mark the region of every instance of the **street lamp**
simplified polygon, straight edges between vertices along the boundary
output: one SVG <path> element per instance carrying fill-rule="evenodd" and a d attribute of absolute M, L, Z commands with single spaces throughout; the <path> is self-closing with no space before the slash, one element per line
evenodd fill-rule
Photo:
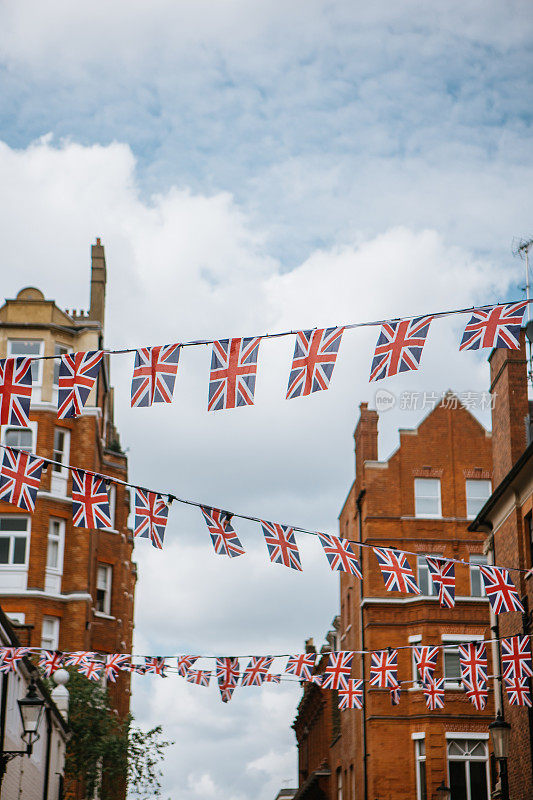
<path fill-rule="evenodd" d="M 32 677 L 29 685 L 26 697 L 18 700 L 23 729 L 21 737 L 27 744 L 26 750 L 18 751 L 0 751 L 0 787 L 8 762 L 15 757 L 25 755 L 31 756 L 34 742 L 39 738 L 38 730 L 44 707 L 44 700 L 38 696 L 35 683 Z"/>
<path fill-rule="evenodd" d="M 442 780 L 440 785 L 436 791 L 436 796 L 437 800 L 451 800 L 451 789 L 444 784 L 444 780 Z"/>
<path fill-rule="evenodd" d="M 489 730 L 491 737 L 493 748 L 495 758 L 498 760 L 500 769 L 500 776 L 502 796 L 502 800 L 509 800 L 509 790 L 507 768 L 507 761 L 509 753 L 509 744 L 511 725 L 502 719 L 501 711 L 498 711 L 496 719 L 489 726 Z"/>

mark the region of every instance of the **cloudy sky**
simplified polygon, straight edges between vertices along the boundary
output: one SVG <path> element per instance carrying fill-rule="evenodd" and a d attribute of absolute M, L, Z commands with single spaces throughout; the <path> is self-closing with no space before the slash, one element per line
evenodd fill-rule
<path fill-rule="evenodd" d="M 524 0 L 465 0 L 454 2 L 319 0 L 163 0 L 74 4 L 61 0 L 4 0 L 0 7 L 0 154 L 3 292 L 10 298 L 24 285 L 36 284 L 62 307 L 87 308 L 90 243 L 101 236 L 108 263 L 107 346 L 118 347 L 250 334 L 428 312 L 523 296 L 523 263 L 512 256 L 513 238 L 531 234 L 531 5 Z M 130 410 L 128 396 L 132 356 L 113 356 L 112 377 L 117 393 L 116 419 L 129 455 L 131 480 L 216 506 L 331 532 L 353 477 L 353 431 L 360 401 L 373 402 L 376 387 L 367 382 L 376 329 L 346 332 L 330 392 L 292 401 L 283 400 L 294 341 L 290 338 L 262 342 L 255 406 L 228 412 L 206 413 L 209 347 L 185 349 L 172 406 Z M 304 570 L 301 575 L 270 563 L 257 525 L 237 524 L 247 556 L 231 560 L 214 555 L 198 509 L 173 505 L 163 556 L 141 541 L 135 552 L 141 574 L 136 598 L 136 648 L 138 653 L 260 654 L 298 652 L 309 635 L 320 644 L 337 609 L 337 584 L 314 537 L 298 536 Z M 278 788 L 296 783 L 296 754 L 291 727 L 300 693 L 298 685 L 242 690 L 224 707 L 215 689 L 145 678 L 136 681 L 132 708 L 141 726 L 162 725 L 175 743 L 164 765 L 164 800 L 273 800 Z M 486 354 L 457 353 L 461 319 L 434 322 L 419 372 L 383 383 L 399 399 L 402 392 L 484 391 L 487 387 Z M 397 442 L 397 428 L 417 425 L 423 412 L 402 410 L 400 404 L 380 418 L 380 457 L 386 458 Z"/>

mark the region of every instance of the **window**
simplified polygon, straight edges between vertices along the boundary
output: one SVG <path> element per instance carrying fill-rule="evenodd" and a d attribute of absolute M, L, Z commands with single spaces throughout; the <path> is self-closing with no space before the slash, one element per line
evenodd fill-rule
<path fill-rule="evenodd" d="M 441 502 L 440 479 L 426 478 L 417 478 L 415 481 L 415 516 L 420 517 L 441 517 Z"/>
<path fill-rule="evenodd" d="M 481 574 L 479 569 L 479 565 L 486 565 L 488 562 L 486 555 L 470 554 L 470 572 L 471 592 L 471 596 L 476 597 L 482 597 L 486 594 Z"/>
<path fill-rule="evenodd" d="M 64 537 L 65 522 L 62 520 L 50 518 L 49 523 L 47 558 L 47 569 L 62 572 L 63 545 Z"/>
<path fill-rule="evenodd" d="M 53 386 L 57 389 L 59 382 L 59 376 L 61 360 L 57 357 L 54 361 Z M 71 352 L 71 348 L 63 345 L 56 344 L 54 348 L 54 355 L 59 356 L 64 355 Z"/>
<path fill-rule="evenodd" d="M 29 428 L 6 428 L 4 432 L 4 444 L 10 447 L 22 449 L 29 451 L 33 451 L 33 430 Z"/>
<path fill-rule="evenodd" d="M 343 798 L 343 791 L 342 772 L 340 768 L 338 768 L 337 771 L 337 800 L 342 800 Z"/>
<path fill-rule="evenodd" d="M 353 765 L 354 764 L 350 765 L 350 792 L 351 792 L 349 796 L 350 800 L 355 800 L 356 794 L 355 789 L 354 774 L 354 770 Z"/>
<path fill-rule="evenodd" d="M 530 512 L 525 518 L 524 523 L 525 521 L 526 540 L 529 544 L 530 560 L 529 566 L 531 567 L 533 564 L 533 524 L 532 515 Z"/>
<path fill-rule="evenodd" d="M 488 754 L 486 741 L 474 738 L 470 739 L 458 738 L 448 740 L 448 754 L 449 784 L 454 800 L 487 800 L 489 789 Z"/>
<path fill-rule="evenodd" d="M 29 518 L 18 516 L 8 516 L 0 518 L 0 565 L 3 566 L 9 565 L 14 566 L 26 565 Z"/>
<path fill-rule="evenodd" d="M 52 617 L 44 616 L 42 623 L 41 647 L 48 650 L 57 650 L 59 646 L 59 633 L 60 619 L 56 617 Z"/>
<path fill-rule="evenodd" d="M 474 519 L 492 493 L 491 480 L 470 480 L 466 479 L 466 486 L 467 518 Z"/>
<path fill-rule="evenodd" d="M 10 340 L 8 343 L 8 357 L 35 356 L 42 356 L 44 353 L 44 342 L 41 340 Z M 40 387 L 42 383 L 42 360 L 32 361 L 32 383 L 33 387 Z"/>
<path fill-rule="evenodd" d="M 112 567 L 109 565 L 98 564 L 97 569 L 96 596 L 96 608 L 97 612 L 110 615 L 111 609 L 111 596 L 112 574 Z"/>
<path fill-rule="evenodd" d="M 416 779 L 417 794 L 417 800 L 427 800 L 426 762 L 425 739 L 418 739 L 414 741 L 415 747 Z"/>
<path fill-rule="evenodd" d="M 51 493 L 65 496 L 67 492 L 68 470 L 66 467 L 69 462 L 70 438 L 70 432 L 63 428 L 55 428 L 54 433 L 54 441 L 53 460 L 60 463 L 52 464 Z"/>
<path fill-rule="evenodd" d="M 433 596 L 438 594 L 438 591 L 431 578 L 427 562 L 424 555 L 417 556 L 418 572 L 418 583 L 422 596 Z M 430 555 L 436 558 L 441 558 L 442 555 L 432 554 Z"/>
<path fill-rule="evenodd" d="M 445 679 L 445 686 L 452 685 L 461 685 L 461 673 L 459 653 L 458 647 L 460 643 L 448 642 L 446 648 L 442 650 L 443 656 L 443 675 Z"/>

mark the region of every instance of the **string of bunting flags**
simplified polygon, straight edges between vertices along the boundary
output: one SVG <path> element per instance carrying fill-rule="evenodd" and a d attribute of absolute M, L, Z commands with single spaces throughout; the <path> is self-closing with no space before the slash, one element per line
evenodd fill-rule
<path fill-rule="evenodd" d="M 108 487 L 113 483 L 133 488 L 134 536 L 149 539 L 156 549 L 162 549 L 170 506 L 173 501 L 198 507 L 206 524 L 215 553 L 230 558 L 244 555 L 245 551 L 232 523 L 234 517 L 259 522 L 271 562 L 301 572 L 303 568 L 295 535 L 296 531 L 318 537 L 332 571 L 344 571 L 362 580 L 361 566 L 352 546 L 371 548 L 383 577 L 386 590 L 412 595 L 422 594 L 406 556 L 420 554 L 391 547 L 371 545 L 321 532 L 230 512 L 169 494 L 152 491 L 111 477 L 68 465 L 72 475 L 72 518 L 74 526 L 90 529 L 112 528 Z M 0 499 L 33 514 L 43 469 L 59 462 L 39 457 L 25 450 L 1 445 L 3 456 L 0 466 Z M 478 565 L 485 591 L 495 614 L 524 609 L 508 571 L 531 572 L 517 568 L 493 565 Z M 439 556 L 425 555 L 430 576 L 437 592 L 440 605 L 444 608 L 453 608 L 455 604 L 455 564 L 470 566 L 465 560 Z"/>
<path fill-rule="evenodd" d="M 404 372 L 418 369 L 431 324 L 434 319 L 468 312 L 471 316 L 464 329 L 459 347 L 459 351 L 498 347 L 518 350 L 520 330 L 529 300 L 508 302 L 474 308 L 446 311 L 417 317 L 348 324 L 344 326 L 265 334 L 259 336 L 212 340 L 201 340 L 132 349 L 86 351 L 49 356 L 13 357 L 0 360 L 0 424 L 28 427 L 32 387 L 31 365 L 33 361 L 55 358 L 60 360 L 58 382 L 58 418 L 75 418 L 80 416 L 97 379 L 104 354 L 135 353 L 131 390 L 131 407 L 149 407 L 155 403 L 172 403 L 181 348 L 212 344 L 207 410 L 213 411 L 253 405 L 254 401 L 260 343 L 264 339 L 294 335 L 296 339 L 285 399 L 301 397 L 329 388 L 344 331 L 352 328 L 378 326 L 380 330 L 370 368 L 370 381 L 376 381 Z"/>
<path fill-rule="evenodd" d="M 90 651 L 61 652 L 29 647 L 0 647 L 0 673 L 15 672 L 22 659 L 36 652 L 39 656 L 38 665 L 47 678 L 62 667 L 73 667 L 90 680 L 115 682 L 121 670 L 142 675 L 155 675 L 163 677 L 176 673 L 190 683 L 206 687 L 214 676 L 217 681 L 222 701 L 228 703 L 237 685 L 248 687 L 287 681 L 309 682 L 338 693 L 339 709 L 363 708 L 363 685 L 367 682 L 369 689 L 389 690 L 392 706 L 399 704 L 402 685 L 410 685 L 423 690 L 428 710 L 444 709 L 445 690 L 462 685 L 466 696 L 478 711 L 484 710 L 488 696 L 488 679 L 502 679 L 511 705 L 532 707 L 530 685 L 533 669 L 530 637 L 518 636 L 474 641 L 459 645 L 410 645 L 378 651 L 335 651 L 328 654 L 324 666 L 319 664 L 324 655 L 313 653 L 303 653 L 278 656 L 246 656 L 248 663 L 241 673 L 240 657 L 187 655 L 175 656 L 137 656 L 130 654 L 100 654 Z M 459 650 L 460 678 L 435 677 L 439 651 L 452 648 Z M 501 642 L 502 676 L 488 675 L 486 644 L 495 641 Z M 410 680 L 400 680 L 398 676 L 398 651 L 411 649 L 417 678 Z M 351 677 L 353 657 L 357 654 L 370 655 L 369 679 L 365 680 Z M 274 661 L 279 658 L 287 658 L 283 674 L 270 672 Z M 214 669 L 196 669 L 199 659 L 215 660 Z M 315 672 L 318 665 L 321 672 Z"/>

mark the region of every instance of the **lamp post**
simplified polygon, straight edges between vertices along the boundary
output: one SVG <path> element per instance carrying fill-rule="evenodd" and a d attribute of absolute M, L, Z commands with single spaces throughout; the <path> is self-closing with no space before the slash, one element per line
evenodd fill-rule
<path fill-rule="evenodd" d="M 507 761 L 509 753 L 509 742 L 511 726 L 502 718 L 501 711 L 498 711 L 496 719 L 489 726 L 489 730 L 491 737 L 493 748 L 495 758 L 498 760 L 499 766 L 502 800 L 509 800 L 509 789 L 507 767 Z"/>
<path fill-rule="evenodd" d="M 19 751 L 6 751 L 2 750 L 0 753 L 0 788 L 6 770 L 7 764 L 12 758 L 25 755 L 31 756 L 34 744 L 39 738 L 38 730 L 44 707 L 44 700 L 38 696 L 35 683 L 32 677 L 30 682 L 26 696 L 18 701 L 19 709 L 22 721 L 23 731 L 21 737 L 27 746 L 25 750 Z"/>
<path fill-rule="evenodd" d="M 444 779 L 439 786 L 436 791 L 436 796 L 437 800 L 451 800 L 451 789 L 444 784 Z"/>

